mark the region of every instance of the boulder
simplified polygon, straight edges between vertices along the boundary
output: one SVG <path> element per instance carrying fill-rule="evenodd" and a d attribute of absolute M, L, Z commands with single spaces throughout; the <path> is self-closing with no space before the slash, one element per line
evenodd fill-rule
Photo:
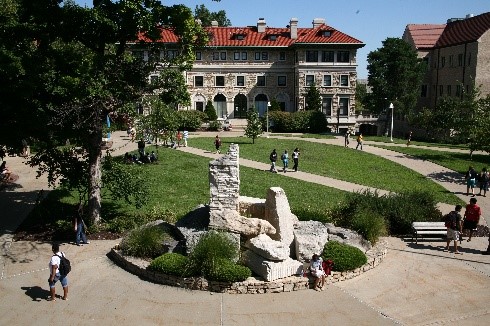
<path fill-rule="evenodd" d="M 329 223 L 325 225 L 328 229 L 329 237 L 329 241 L 336 241 L 350 245 L 355 247 L 359 249 L 364 252 L 364 253 L 372 248 L 371 243 L 362 236 L 353 230 L 337 227 Z"/>
<path fill-rule="evenodd" d="M 292 215 L 287 197 L 283 189 L 279 187 L 272 187 L 268 190 L 265 205 L 265 219 L 278 231 L 270 238 L 282 242 L 292 249 L 294 250 L 293 244 L 294 238 L 294 226 L 298 221 L 297 217 L 293 214 Z"/>
<path fill-rule="evenodd" d="M 299 275 L 303 273 L 303 263 L 289 258 L 283 261 L 270 261 L 256 254 L 249 249 L 242 254 L 242 258 L 246 266 L 247 266 L 266 281 L 272 281 L 294 275 Z"/>
<path fill-rule="evenodd" d="M 295 241 L 295 245 L 296 259 L 302 262 L 309 261 L 314 253 L 320 255 L 323 251 L 325 244 L 328 242 L 329 236 L 327 227 L 323 223 L 316 221 L 300 221 L 294 231 Z"/>
<path fill-rule="evenodd" d="M 271 239 L 268 235 L 264 234 L 259 234 L 259 235 L 246 241 L 244 246 L 260 256 L 266 259 L 274 261 L 279 261 L 286 260 L 290 255 L 290 249 L 284 243 L 277 241 Z"/>
<path fill-rule="evenodd" d="M 266 220 L 254 218 L 247 218 L 240 215 L 236 210 L 225 209 L 220 211 L 211 211 L 212 216 L 209 226 L 212 229 L 229 231 L 230 232 L 242 234 L 249 237 L 261 234 L 267 234 L 272 235 L 276 233 L 276 229 Z"/>

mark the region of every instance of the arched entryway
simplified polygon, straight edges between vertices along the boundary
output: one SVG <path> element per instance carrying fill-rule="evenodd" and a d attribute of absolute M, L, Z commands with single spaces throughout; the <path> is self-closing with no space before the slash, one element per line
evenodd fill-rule
<path fill-rule="evenodd" d="M 247 99 L 245 95 L 243 94 L 237 94 L 234 99 L 234 118 L 246 118 L 247 116 Z"/>
<path fill-rule="evenodd" d="M 255 98 L 255 108 L 258 112 L 261 117 L 266 115 L 268 102 L 268 97 L 264 94 L 258 94 Z"/>
<path fill-rule="evenodd" d="M 226 118 L 227 116 L 226 97 L 222 94 L 217 94 L 214 98 L 214 102 L 213 104 L 215 108 L 217 115 L 218 118 Z"/>
<path fill-rule="evenodd" d="M 376 125 L 368 124 L 361 124 L 359 127 L 359 132 L 366 136 L 376 136 L 377 134 L 378 129 Z"/>

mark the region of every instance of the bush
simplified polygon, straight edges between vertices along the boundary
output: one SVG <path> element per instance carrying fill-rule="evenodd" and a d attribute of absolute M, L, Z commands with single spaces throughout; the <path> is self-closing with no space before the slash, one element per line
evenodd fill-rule
<path fill-rule="evenodd" d="M 325 246 L 322 255 L 323 260 L 331 259 L 334 263 L 333 270 L 342 272 L 344 271 L 353 270 L 367 263 L 367 258 L 365 254 L 359 249 L 355 247 L 337 242 L 338 241 L 329 241 Z"/>
<path fill-rule="evenodd" d="M 292 113 L 286 112 L 280 112 L 274 111 L 269 113 L 269 119 L 272 123 L 275 132 L 321 132 L 326 131 L 327 127 L 326 117 L 322 112 L 316 111 L 300 111 Z"/>
<path fill-rule="evenodd" d="M 215 261 L 213 265 L 207 272 L 205 276 L 208 280 L 224 282 L 239 282 L 244 280 L 251 276 L 251 271 L 248 267 L 241 265 L 235 263 L 226 259 L 220 258 Z"/>
<path fill-rule="evenodd" d="M 208 130 L 211 131 L 218 131 L 222 129 L 222 125 L 220 121 L 214 120 L 209 122 Z"/>
<path fill-rule="evenodd" d="M 377 242 L 380 236 L 387 236 L 387 229 L 385 220 L 380 213 L 367 208 L 365 208 L 356 212 L 352 217 L 349 228 L 357 232 L 373 244 Z"/>
<path fill-rule="evenodd" d="M 184 130 L 184 129 L 193 131 L 201 128 L 201 126 L 204 120 L 207 119 L 207 115 L 203 112 L 194 110 L 180 110 L 182 111 L 177 111 L 178 121 L 179 119 L 179 125 L 178 129 L 180 130 Z"/>
<path fill-rule="evenodd" d="M 211 121 L 215 121 L 218 117 L 212 101 L 210 100 L 208 100 L 206 104 L 204 113 L 206 114 L 208 120 Z"/>
<path fill-rule="evenodd" d="M 129 234 L 121 241 L 121 248 L 124 254 L 127 255 L 143 258 L 152 258 L 161 255 L 164 251 L 163 241 L 169 237 L 166 233 L 164 229 L 158 226 L 146 226 L 130 231 Z"/>
<path fill-rule="evenodd" d="M 190 267 L 193 274 L 207 276 L 214 267 L 217 261 L 221 259 L 225 259 L 231 261 L 238 259 L 238 253 L 237 246 L 226 234 L 213 231 L 210 231 L 201 237 L 201 238 L 190 254 L 189 259 Z"/>
<path fill-rule="evenodd" d="M 188 257 L 182 255 L 177 253 L 166 253 L 153 260 L 150 264 L 148 268 L 152 270 L 164 273 L 170 275 L 180 276 L 184 277 L 191 276 L 190 271 L 188 267 Z"/>

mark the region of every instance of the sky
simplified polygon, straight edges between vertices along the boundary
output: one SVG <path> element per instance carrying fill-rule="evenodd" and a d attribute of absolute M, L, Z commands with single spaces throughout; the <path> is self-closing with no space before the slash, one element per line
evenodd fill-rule
<path fill-rule="evenodd" d="M 463 18 L 468 14 L 478 15 L 490 11 L 490 0 L 347 0 L 343 1 L 315 0 L 247 0 L 243 1 L 231 0 L 223 0 L 216 2 L 209 0 L 188 0 L 172 1 L 162 0 L 163 5 L 183 4 L 193 9 L 198 5 L 204 4 L 211 11 L 224 10 L 232 26 L 243 27 L 257 24 L 258 18 L 264 18 L 268 27 L 285 27 L 293 17 L 298 18 L 298 27 L 312 27 L 313 18 L 325 18 L 326 24 L 363 42 L 365 46 L 358 50 L 357 56 L 358 70 L 358 78 L 367 78 L 367 57 L 368 53 L 382 47 L 382 41 L 389 37 L 402 37 L 404 31 L 407 24 L 445 24 L 449 18 Z M 76 0 L 75 2 L 81 5 L 91 6 L 93 0 Z"/>

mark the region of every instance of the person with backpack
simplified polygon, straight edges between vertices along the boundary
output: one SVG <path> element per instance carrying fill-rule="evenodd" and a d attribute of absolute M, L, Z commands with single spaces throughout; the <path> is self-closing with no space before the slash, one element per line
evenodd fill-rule
<path fill-rule="evenodd" d="M 445 216 L 445 225 L 447 229 L 447 243 L 446 247 L 444 251 L 447 252 L 449 251 L 449 246 L 452 239 L 454 242 L 454 254 L 460 254 L 459 250 L 458 252 L 457 242 L 462 231 L 462 218 L 460 214 L 462 207 L 461 205 L 456 205 L 455 210 L 451 212 Z"/>
<path fill-rule="evenodd" d="M 49 264 L 50 276 L 48 282 L 50 289 L 50 297 L 46 300 L 51 301 L 56 301 L 55 286 L 56 282 L 59 280 L 63 288 L 63 295 L 62 299 L 67 301 L 68 289 L 68 283 L 67 274 L 71 271 L 70 262 L 66 259 L 65 254 L 61 252 L 58 244 L 52 244 L 52 251 L 54 255 L 51 258 Z"/>
<path fill-rule="evenodd" d="M 274 150 L 270 153 L 270 161 L 271 163 L 270 172 L 277 173 L 276 166 L 275 166 L 277 159 L 277 154 L 276 149 L 272 149 Z"/>
<path fill-rule="evenodd" d="M 486 193 L 488 190 L 490 178 L 490 176 L 486 168 L 483 168 L 480 174 L 478 179 L 479 183 L 480 191 L 479 195 L 481 196 L 483 190 L 483 197 L 486 197 Z"/>
<path fill-rule="evenodd" d="M 477 204 L 477 199 L 475 198 L 471 198 L 469 203 L 466 207 L 466 209 L 464 215 L 463 225 L 463 229 L 469 229 L 469 237 L 467 241 L 468 242 L 470 242 L 472 238 L 473 231 L 476 229 L 480 219 L 481 215 L 481 209 Z"/>
<path fill-rule="evenodd" d="M 466 194 L 468 197 L 470 188 L 471 188 L 472 193 L 472 197 L 474 197 L 475 196 L 474 191 L 476 184 L 477 173 L 472 166 L 469 166 L 469 168 L 465 176 L 467 184 L 467 192 Z"/>

